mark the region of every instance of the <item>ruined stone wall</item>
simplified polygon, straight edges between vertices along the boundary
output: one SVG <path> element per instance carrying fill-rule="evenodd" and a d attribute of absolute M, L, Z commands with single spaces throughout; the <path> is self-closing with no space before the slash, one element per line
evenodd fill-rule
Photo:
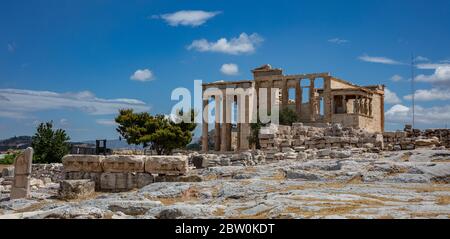
<path fill-rule="evenodd" d="M 414 149 L 420 147 L 441 147 L 450 148 L 450 129 L 425 129 L 427 130 L 410 129 L 407 127 L 405 131 L 389 132 L 384 132 L 383 134 L 384 140 L 387 150 L 409 150 Z"/>
<path fill-rule="evenodd" d="M 63 166 L 62 164 L 58 163 L 54 163 L 50 164 L 33 164 L 32 167 L 31 177 L 45 181 L 55 182 L 55 183 L 59 182 L 64 179 Z"/>
<path fill-rule="evenodd" d="M 372 104 L 372 119 L 370 131 L 375 132 L 384 132 L 383 124 L 383 120 L 382 115 L 384 114 L 383 110 L 381 106 L 383 103 L 382 104 L 382 99 L 384 96 L 376 94 L 373 95 Z"/>
<path fill-rule="evenodd" d="M 294 123 L 292 127 L 288 126 L 280 126 L 272 125 L 262 128 L 259 135 L 261 149 L 266 152 L 266 158 L 270 160 L 276 158 L 276 154 L 280 152 L 301 151 L 309 149 L 329 149 L 334 148 L 338 149 L 351 148 L 366 148 L 376 152 L 383 149 L 383 135 L 376 133 L 370 133 L 366 131 L 352 128 L 344 128 L 339 124 L 328 125 L 327 123 L 325 127 L 320 127 L 306 126 L 301 123 Z"/>
<path fill-rule="evenodd" d="M 95 182 L 95 189 L 101 191 L 126 191 L 136 188 L 140 188 L 156 181 L 177 180 L 173 178 L 185 175 L 188 171 L 188 161 L 187 156 L 144 156 L 112 155 L 105 156 L 99 155 L 66 155 L 63 160 L 65 179 L 70 180 L 90 179 Z"/>

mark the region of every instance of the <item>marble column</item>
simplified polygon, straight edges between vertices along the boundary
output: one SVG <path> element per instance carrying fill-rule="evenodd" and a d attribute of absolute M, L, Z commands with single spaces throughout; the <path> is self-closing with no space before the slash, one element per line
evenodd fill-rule
<path fill-rule="evenodd" d="M 237 121 L 236 123 L 237 129 L 236 146 L 236 151 L 239 152 L 240 150 L 240 142 L 241 140 L 240 136 L 241 132 L 241 119 L 240 121 L 241 113 L 240 111 L 241 107 L 240 102 L 241 100 L 237 98 L 240 96 L 234 96 L 234 102 L 236 102 L 236 108 L 235 112 L 237 112 L 237 118 L 236 116 Z"/>
<path fill-rule="evenodd" d="M 202 133 L 202 150 L 203 152 L 207 152 L 208 150 L 208 102 L 208 98 L 207 96 L 205 100 L 205 96 L 204 95 L 203 104 L 203 108 L 202 106 L 203 114 Z"/>
<path fill-rule="evenodd" d="M 220 151 L 224 152 L 227 151 L 226 143 L 227 139 L 226 140 L 227 130 L 227 126 L 226 128 L 227 120 L 227 116 L 226 118 L 227 112 L 227 104 L 226 89 L 222 89 L 222 113 L 221 138 L 221 142 Z"/>
<path fill-rule="evenodd" d="M 227 104 L 227 108 L 226 113 L 227 111 L 226 120 L 226 137 L 225 135 L 226 141 L 226 151 L 231 151 L 232 147 L 232 136 L 231 138 L 232 132 L 232 123 L 231 125 L 232 119 L 232 106 L 234 103 L 234 96 L 230 95 L 227 95 L 227 101 L 226 99 Z"/>
<path fill-rule="evenodd" d="M 268 114 L 271 114 L 272 98 L 273 79 L 271 79 L 268 81 L 267 94 L 267 110 Z"/>
<path fill-rule="evenodd" d="M 310 121 L 313 122 L 315 121 L 316 117 L 316 107 L 315 90 L 315 78 L 311 78 L 310 81 L 309 97 L 310 111 Z"/>
<path fill-rule="evenodd" d="M 372 111 L 373 113 L 372 106 L 372 98 L 370 98 L 369 101 L 369 116 L 372 116 Z"/>
<path fill-rule="evenodd" d="M 283 109 L 287 108 L 288 104 L 289 95 L 288 94 L 287 79 L 283 78 L 282 81 L 282 105 L 281 109 Z"/>
<path fill-rule="evenodd" d="M 215 97 L 214 95 L 215 103 L 215 143 L 214 150 L 216 151 L 220 151 L 220 141 L 221 143 L 220 132 L 221 128 L 220 127 L 220 110 L 221 112 L 220 105 L 220 95 L 216 95 Z"/>
<path fill-rule="evenodd" d="M 302 98 L 302 93 L 301 82 L 301 78 L 296 84 L 295 93 L 296 93 L 295 97 L 296 107 L 296 111 L 299 118 L 300 118 L 301 114 Z"/>
<path fill-rule="evenodd" d="M 249 148 L 248 138 L 250 134 L 250 126 L 249 121 L 250 123 L 250 117 L 249 115 L 250 109 L 249 105 L 250 101 L 250 97 L 248 96 L 244 96 L 242 100 L 244 102 L 241 102 L 239 107 L 245 107 L 244 114 L 241 119 L 242 119 L 240 126 L 239 132 L 240 142 L 240 147 L 239 147 L 241 151 L 248 150 Z M 240 111 L 238 112 L 243 112 L 241 111 Z"/>
<path fill-rule="evenodd" d="M 347 102 L 345 94 L 344 96 L 343 94 L 342 99 L 343 113 L 347 113 Z"/>
<path fill-rule="evenodd" d="M 360 113 L 360 100 L 359 96 L 356 96 L 355 101 L 355 113 L 358 114 Z"/>

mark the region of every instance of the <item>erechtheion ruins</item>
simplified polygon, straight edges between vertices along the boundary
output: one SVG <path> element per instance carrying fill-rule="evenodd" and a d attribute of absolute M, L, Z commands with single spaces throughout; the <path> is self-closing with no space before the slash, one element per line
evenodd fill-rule
<path fill-rule="evenodd" d="M 263 105 L 265 112 L 270 113 L 275 104 L 281 110 L 288 108 L 294 110 L 302 123 L 313 126 L 319 126 L 325 123 L 340 123 L 345 127 L 362 128 L 369 132 L 384 132 L 384 85 L 359 86 L 332 76 L 328 73 L 320 73 L 289 75 L 284 75 L 282 69 L 273 68 L 268 64 L 252 70 L 254 80 L 230 82 L 218 82 L 203 84 L 203 107 L 207 109 L 210 100 L 214 100 L 217 111 L 222 113 L 215 114 L 215 121 L 214 150 L 224 152 L 232 150 L 231 136 L 233 122 L 231 113 L 226 113 L 234 111 L 233 106 L 237 108 L 239 120 L 236 124 L 237 137 L 235 150 L 245 150 L 249 149 L 248 137 L 250 133 L 250 121 L 256 117 L 255 112 L 260 113 Z M 202 146 L 203 152 L 208 150 L 208 123 L 203 123 Z M 237 96 L 236 89 L 251 90 L 256 93 L 245 93 L 243 98 Z M 209 122 L 206 116 L 203 122 Z"/>

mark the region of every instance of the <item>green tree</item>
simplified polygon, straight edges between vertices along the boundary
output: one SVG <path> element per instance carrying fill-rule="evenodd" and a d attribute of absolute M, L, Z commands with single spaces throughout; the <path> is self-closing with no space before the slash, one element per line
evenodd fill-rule
<path fill-rule="evenodd" d="M 298 117 L 297 113 L 293 110 L 286 107 L 286 108 L 280 111 L 279 118 L 280 125 L 292 126 L 293 123 L 298 122 Z"/>
<path fill-rule="evenodd" d="M 119 125 L 117 131 L 126 139 L 129 144 L 143 145 L 144 147 L 151 146 L 159 154 L 170 154 L 174 149 L 183 148 L 192 141 L 193 131 L 196 127 L 196 123 L 184 122 L 180 120 L 183 113 L 182 111 L 178 111 L 177 115 L 174 116 L 174 120 L 169 118 L 164 115 L 158 115 L 152 116 L 147 113 L 134 113 L 132 109 L 119 110 L 119 116 L 116 117 L 116 121 Z M 191 112 L 191 120 L 193 121 L 195 117 L 193 109 Z"/>
<path fill-rule="evenodd" d="M 34 150 L 33 160 L 38 163 L 56 163 L 60 162 L 63 156 L 69 153 L 70 146 L 68 142 L 70 138 L 63 129 L 59 129 L 53 130 L 53 122 L 45 122 L 47 123 L 42 123 L 37 127 L 37 131 L 32 138 L 32 146 Z"/>

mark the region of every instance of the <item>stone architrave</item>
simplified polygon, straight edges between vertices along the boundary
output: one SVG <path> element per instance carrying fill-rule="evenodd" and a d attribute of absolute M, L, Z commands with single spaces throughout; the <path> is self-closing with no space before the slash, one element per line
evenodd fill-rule
<path fill-rule="evenodd" d="M 10 198 L 12 199 L 29 198 L 30 194 L 30 181 L 32 165 L 33 150 L 30 146 L 21 154 L 15 159 L 14 166 L 15 170 L 14 171 L 14 175 L 13 184 L 11 189 Z"/>

